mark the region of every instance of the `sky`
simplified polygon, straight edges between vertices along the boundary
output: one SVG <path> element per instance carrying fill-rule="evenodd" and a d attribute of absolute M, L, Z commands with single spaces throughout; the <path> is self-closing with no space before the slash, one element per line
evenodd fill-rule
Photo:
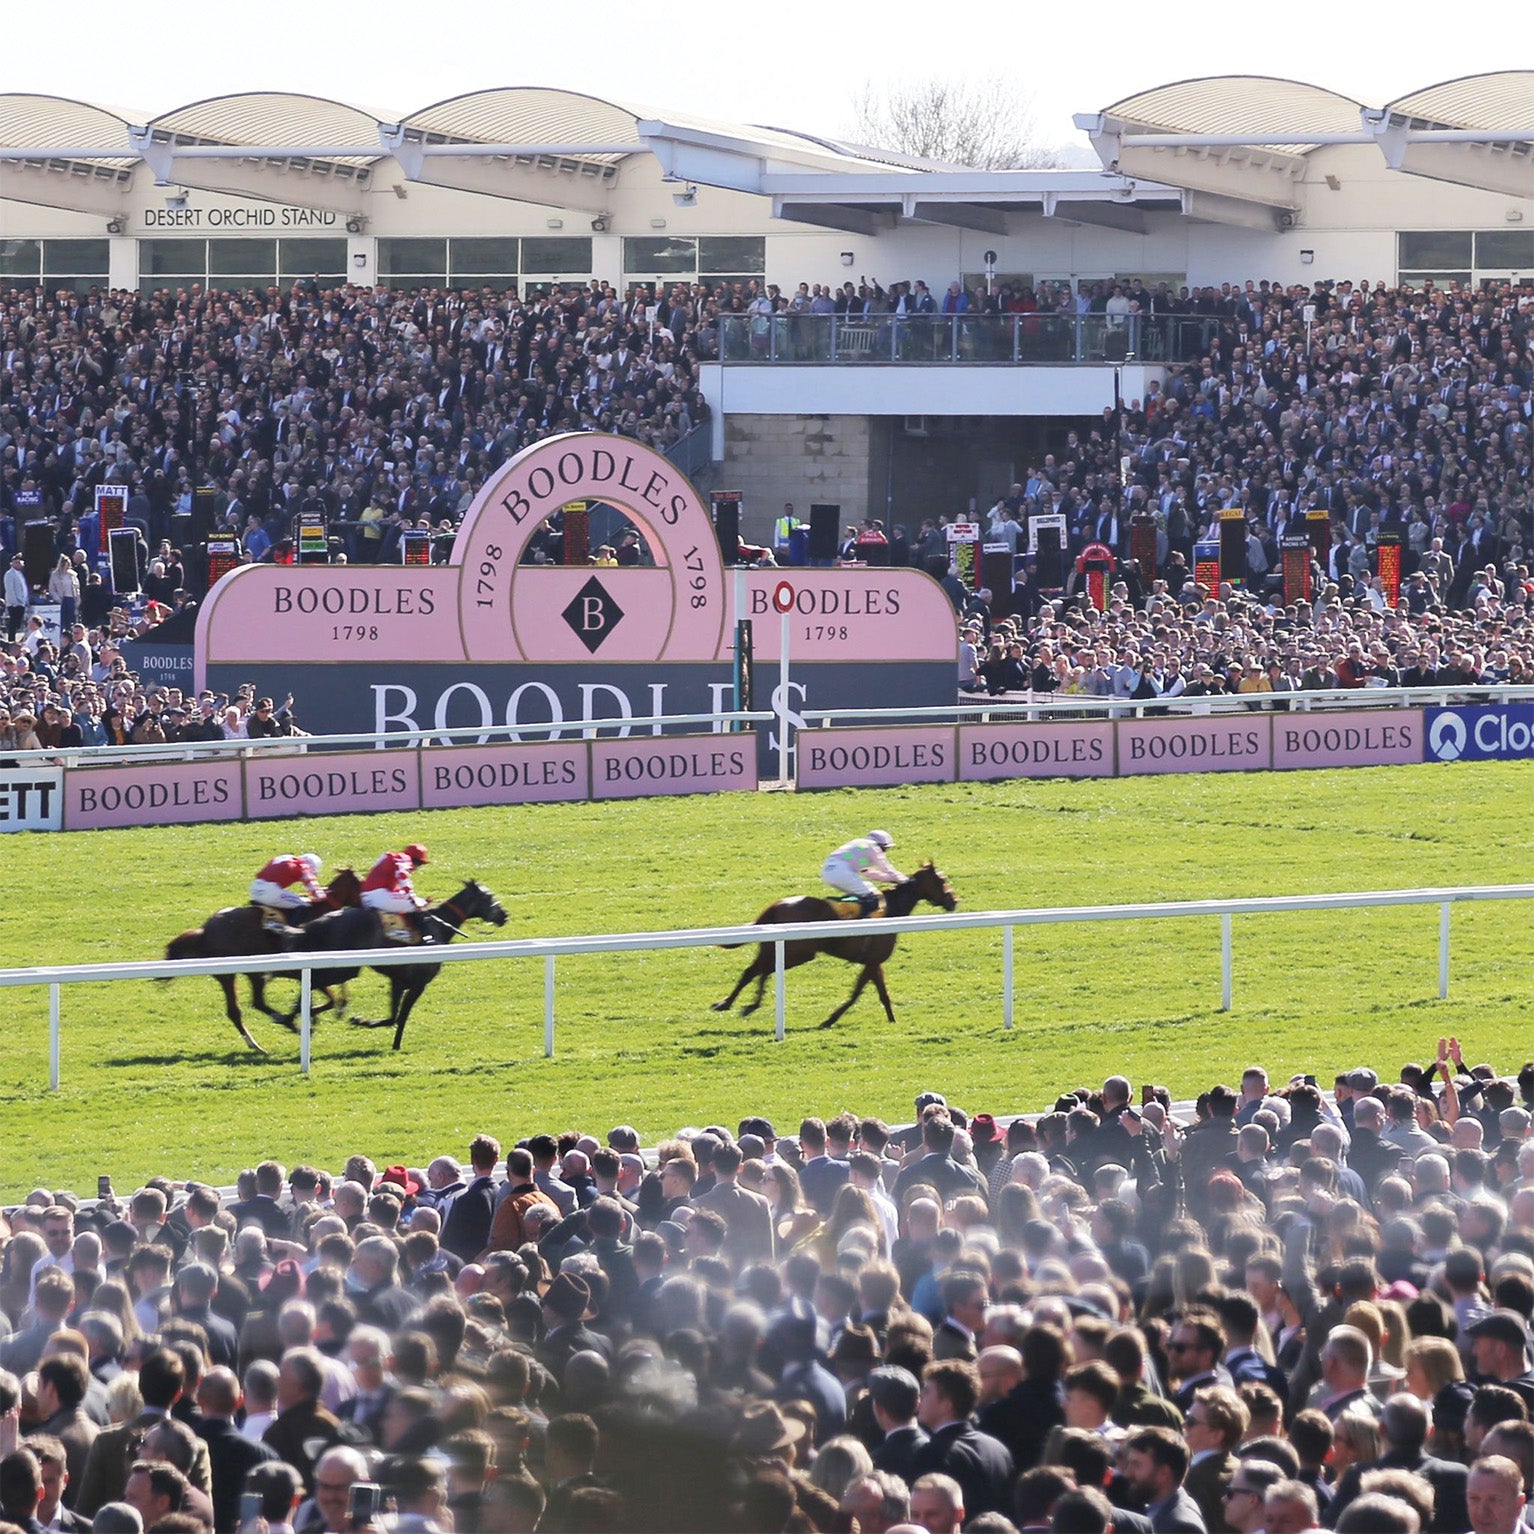
<path fill-rule="evenodd" d="M 70 0 L 67 46 L 61 46 L 59 14 L 42 5 L 8 7 L 0 92 L 59 94 L 126 109 L 135 120 L 214 94 L 280 89 L 334 97 L 389 118 L 466 91 L 506 85 L 548 85 L 657 109 L 837 136 L 854 131 L 854 99 L 864 84 L 961 74 L 974 65 L 1011 83 L 1028 98 L 1040 144 L 1085 144 L 1070 119 L 1161 83 L 1210 74 L 1266 74 L 1306 80 L 1374 105 L 1439 80 L 1534 63 L 1505 55 L 1507 43 L 1532 36 L 1525 4 L 1483 0 L 1461 25 L 1453 11 L 1409 0 L 1385 11 L 1300 0 L 1282 6 L 1169 7 L 1109 0 L 1081 9 L 1022 4 L 956 10 L 899 0 L 853 6 L 834 0 L 789 0 L 681 9 L 602 0 L 535 8 L 517 0 L 355 0 L 347 6 L 267 0 L 247 13 L 197 0 L 150 0 L 126 9 L 116 0 Z"/>

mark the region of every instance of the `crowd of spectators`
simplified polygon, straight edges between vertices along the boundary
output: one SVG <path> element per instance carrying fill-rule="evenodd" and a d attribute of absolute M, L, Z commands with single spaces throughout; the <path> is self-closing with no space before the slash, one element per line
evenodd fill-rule
<path fill-rule="evenodd" d="M 909 1129 L 843 1112 L 779 1137 L 765 1118 L 680 1132 L 645 1155 L 635 1129 L 534 1135 L 506 1151 L 488 1134 L 418 1170 L 353 1156 L 339 1173 L 263 1161 L 232 1193 L 155 1178 L 121 1202 L 106 1184 L 95 1203 L 39 1188 L 0 1230 L 0 1520 L 30 1531 L 272 1534 L 702 1530 L 1005 1534 L 1010 1530 L 1296 1533 L 1307 1529 L 1515 1534 L 1533 1484 L 1534 1062 L 1509 1075 L 1467 1060 L 1451 1038 L 1388 1083 L 1367 1067 L 1276 1084 L 1257 1066 L 1181 1111 L 1163 1088 L 1114 1077 L 1008 1122 L 921 1094 Z"/>

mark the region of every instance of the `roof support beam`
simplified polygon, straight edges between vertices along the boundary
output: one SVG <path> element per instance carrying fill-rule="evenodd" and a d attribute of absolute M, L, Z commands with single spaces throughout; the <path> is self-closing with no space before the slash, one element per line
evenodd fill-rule
<path fill-rule="evenodd" d="M 933 201 L 907 197 L 905 216 L 919 222 L 949 226 L 1002 236 L 1008 233 L 1008 217 L 1004 210 L 969 203 Z"/>
<path fill-rule="evenodd" d="M 126 212 L 126 198 L 132 187 L 132 173 L 123 181 L 111 175 L 92 175 L 90 167 L 77 164 L 69 169 L 53 169 L 40 164 L 0 162 L 0 201 L 13 201 L 100 216 L 108 219 L 122 217 Z"/>
<path fill-rule="evenodd" d="M 795 202 L 780 198 L 773 198 L 773 217 L 785 220 L 845 231 L 871 237 L 893 229 L 897 220 L 893 214 L 842 205 Z"/>
<path fill-rule="evenodd" d="M 1043 209 L 1044 216 L 1071 223 L 1140 234 L 1148 232 L 1148 222 L 1144 212 L 1137 206 L 1104 202 L 1076 200 L 1050 194 L 1045 197 Z"/>
<path fill-rule="evenodd" d="M 1195 221 L 1256 230 L 1270 234 L 1279 228 L 1288 227 L 1281 220 L 1292 215 L 1287 209 L 1197 190 L 1190 190 L 1184 193 L 1182 210 L 1185 216 Z"/>

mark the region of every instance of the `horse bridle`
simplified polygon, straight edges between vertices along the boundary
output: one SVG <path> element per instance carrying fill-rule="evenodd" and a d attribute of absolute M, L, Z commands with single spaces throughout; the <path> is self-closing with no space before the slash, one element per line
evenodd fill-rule
<path fill-rule="evenodd" d="M 440 902 L 437 908 L 421 913 L 426 917 L 448 927 L 455 932 L 461 931 L 462 924 L 468 919 L 467 913 L 456 904 L 454 900 L 450 899 Z M 452 911 L 459 921 L 456 926 L 435 913 L 435 912 L 445 907 Z"/>

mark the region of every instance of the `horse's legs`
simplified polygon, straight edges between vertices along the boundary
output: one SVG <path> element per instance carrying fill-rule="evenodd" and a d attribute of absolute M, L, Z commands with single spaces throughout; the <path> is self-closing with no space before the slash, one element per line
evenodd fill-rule
<path fill-rule="evenodd" d="M 753 998 L 741 1011 L 742 1016 L 749 1016 L 761 1007 L 763 1002 L 768 972 L 767 968 L 759 966 L 756 976 L 756 990 Z"/>
<path fill-rule="evenodd" d="M 871 966 L 871 973 L 879 998 L 883 1005 L 888 1021 L 892 1024 L 896 1021 L 889 995 L 886 986 L 881 965 Z"/>
<path fill-rule="evenodd" d="M 249 1032 L 244 1022 L 238 1002 L 235 985 L 236 977 L 232 975 L 224 975 L 215 977 L 224 994 L 227 1015 L 248 1047 L 259 1053 L 266 1053 Z"/>
<path fill-rule="evenodd" d="M 396 1019 L 395 1033 L 392 1047 L 395 1052 L 400 1050 L 406 1024 L 416 1001 L 425 989 L 424 984 L 409 984 L 401 982 L 395 986 L 391 1013 Z"/>
<path fill-rule="evenodd" d="M 761 998 L 761 987 L 765 982 L 765 970 L 760 970 L 765 952 L 765 948 L 761 948 L 756 957 L 745 968 L 729 996 L 711 1005 L 714 1012 L 724 1012 L 729 1010 L 742 991 L 754 976 L 760 979 L 757 1001 L 752 1005 L 759 1005 Z"/>
<path fill-rule="evenodd" d="M 861 971 L 849 997 L 819 1025 L 823 1028 L 830 1027 L 852 1007 L 861 994 L 871 977 L 877 974 L 877 966 L 865 966 Z M 882 993 L 882 981 L 878 981 L 879 987 Z"/>
<path fill-rule="evenodd" d="M 270 977 L 263 973 L 253 973 L 247 977 L 250 983 L 252 1005 L 273 1021 L 289 1027 L 292 1014 L 288 1014 L 286 1018 L 267 1004 L 266 997 L 266 987 Z"/>

